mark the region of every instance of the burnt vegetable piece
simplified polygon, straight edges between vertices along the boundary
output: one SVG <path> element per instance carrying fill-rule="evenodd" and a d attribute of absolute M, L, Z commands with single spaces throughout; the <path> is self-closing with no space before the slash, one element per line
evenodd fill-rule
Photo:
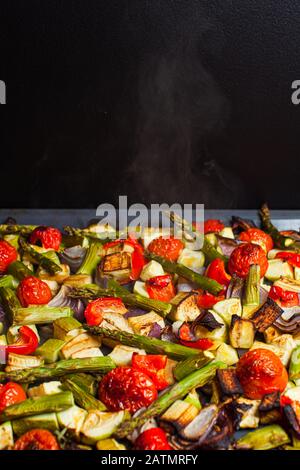
<path fill-rule="evenodd" d="M 33 261 L 53 275 L 61 271 L 61 266 L 56 263 L 43 254 L 39 253 L 22 237 L 21 238 L 20 236 L 19 241 L 20 246 L 24 253 L 28 254 Z"/>
<path fill-rule="evenodd" d="M 220 390 L 223 396 L 228 397 L 236 397 L 243 394 L 243 390 L 241 385 L 238 379 L 236 374 L 236 370 L 232 368 L 225 369 L 221 369 L 217 370 L 217 374 L 216 375 Z"/>
<path fill-rule="evenodd" d="M 289 429 L 292 429 L 298 439 L 300 438 L 300 424 L 295 412 L 293 408 L 290 404 L 288 404 L 282 407 L 282 413 L 285 421 Z"/>
<path fill-rule="evenodd" d="M 222 327 L 223 325 L 217 321 L 212 313 L 208 311 L 205 310 L 204 309 L 192 324 L 191 327 L 191 331 L 192 331 L 198 326 L 199 326 L 203 327 L 209 331 L 213 331 L 214 330 Z"/>
<path fill-rule="evenodd" d="M 176 401 L 182 398 L 195 388 L 202 387 L 207 383 L 213 379 L 218 368 L 223 366 L 223 363 L 215 362 L 205 366 L 199 370 L 194 372 L 175 384 L 168 390 L 164 393 L 146 409 L 140 413 L 137 417 L 124 421 L 119 427 L 115 433 L 116 438 L 122 438 L 129 437 L 136 428 L 140 428 L 145 422 L 154 417 L 160 415 Z"/>
<path fill-rule="evenodd" d="M 282 315 L 283 311 L 279 305 L 272 299 L 269 296 L 267 300 L 251 317 L 251 320 L 257 330 L 261 333 L 263 332 L 270 326 L 274 323 L 276 319 Z"/>
<path fill-rule="evenodd" d="M 274 392 L 269 394 L 264 395 L 264 396 L 259 406 L 259 411 L 263 411 L 263 412 L 272 410 L 272 409 L 281 407 L 280 406 L 280 393 L 278 392 Z"/>
<path fill-rule="evenodd" d="M 244 219 L 240 217 L 236 216 L 232 216 L 231 223 L 233 229 L 235 234 L 239 234 L 242 231 L 248 230 L 250 228 L 256 228 L 256 226 L 255 222 L 249 219 Z"/>

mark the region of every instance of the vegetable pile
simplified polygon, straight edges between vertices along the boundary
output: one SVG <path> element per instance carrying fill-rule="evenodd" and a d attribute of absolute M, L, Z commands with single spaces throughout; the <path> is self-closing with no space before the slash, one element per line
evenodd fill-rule
<path fill-rule="evenodd" d="M 169 214 L 172 222 L 185 226 L 185 239 L 163 234 L 163 228 L 141 229 L 139 238 L 129 237 L 124 241 L 110 225 L 91 225 L 86 228 L 65 227 L 63 234 L 57 228 L 19 225 L 12 220 L 0 227 L 0 449 L 25 450 L 125 450 L 157 450 L 228 449 L 265 450 L 277 448 L 287 450 L 300 449 L 300 233 L 293 231 L 281 232 L 272 224 L 268 207 L 264 205 L 260 211 L 261 227 L 248 220 L 233 217 L 230 227 L 218 220 L 207 220 L 204 225 L 204 237 L 201 251 L 191 240 L 200 228 Z"/>

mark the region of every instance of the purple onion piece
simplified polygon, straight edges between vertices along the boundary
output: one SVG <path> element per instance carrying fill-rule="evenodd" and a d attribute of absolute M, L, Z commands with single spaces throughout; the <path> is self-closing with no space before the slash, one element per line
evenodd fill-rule
<path fill-rule="evenodd" d="M 233 239 L 221 236 L 222 235 L 216 235 L 218 243 L 218 245 L 221 249 L 224 256 L 230 256 L 231 254 L 234 250 L 240 243 L 238 240 Z"/>
<path fill-rule="evenodd" d="M 124 314 L 124 318 L 128 319 L 129 318 L 139 316 L 141 316 L 147 313 L 147 312 L 142 309 L 133 307 L 132 308 L 128 308 L 130 309 Z"/>
<path fill-rule="evenodd" d="M 148 337 L 159 338 L 160 338 L 162 330 L 162 328 L 159 324 L 155 322 L 152 326 L 150 332 L 148 333 Z"/>
<path fill-rule="evenodd" d="M 176 343 L 178 340 L 174 332 L 173 331 L 172 326 L 168 325 L 161 331 L 161 334 L 160 339 L 164 341 L 172 342 Z"/>
<path fill-rule="evenodd" d="M 0 322 L 3 323 L 5 321 L 6 317 L 6 315 L 3 307 L 0 303 Z"/>
<path fill-rule="evenodd" d="M 74 316 L 78 321 L 83 322 L 84 320 L 84 316 L 83 314 L 85 309 L 85 305 L 81 299 L 73 298 L 69 297 L 68 295 L 72 287 L 63 285 L 57 295 L 49 302 L 48 306 L 53 307 L 69 307 L 74 311 Z"/>
<path fill-rule="evenodd" d="M 66 249 L 59 255 L 60 257 L 61 262 L 67 264 L 70 268 L 70 270 L 72 274 L 76 273 L 78 269 L 81 265 L 84 259 L 86 253 L 86 249 L 79 245 L 77 245 Z"/>
<path fill-rule="evenodd" d="M 244 280 L 235 275 L 233 275 L 231 279 L 230 283 L 227 289 L 226 296 L 227 300 L 229 298 L 242 298 L 244 286 Z"/>
<path fill-rule="evenodd" d="M 260 287 L 260 304 L 264 304 L 266 302 L 269 295 L 269 292 L 261 286 Z"/>

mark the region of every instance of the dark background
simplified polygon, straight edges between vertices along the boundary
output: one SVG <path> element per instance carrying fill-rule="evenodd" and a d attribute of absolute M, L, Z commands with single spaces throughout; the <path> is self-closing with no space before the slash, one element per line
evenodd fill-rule
<path fill-rule="evenodd" d="M 266 199 L 273 208 L 291 209 L 300 207 L 299 174 L 299 138 L 300 108 L 291 103 L 291 82 L 300 78 L 300 33 L 299 26 L 300 4 L 295 0 L 138 0 L 0 1 L 0 78 L 7 84 L 7 105 L 1 107 L 0 207 L 95 207 L 102 202 L 116 202 L 119 194 L 128 194 L 130 202 L 192 202 L 205 203 L 207 208 L 255 208 Z"/>

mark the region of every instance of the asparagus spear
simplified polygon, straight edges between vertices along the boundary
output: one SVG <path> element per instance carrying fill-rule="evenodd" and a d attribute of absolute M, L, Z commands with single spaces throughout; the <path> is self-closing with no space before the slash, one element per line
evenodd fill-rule
<path fill-rule="evenodd" d="M 71 379 L 67 378 L 67 379 L 63 381 L 63 384 L 66 389 L 73 393 L 74 398 L 77 405 L 82 408 L 88 411 L 93 410 L 106 411 L 106 406 L 102 402 L 98 400 L 92 395 L 86 391 L 77 384 Z"/>
<path fill-rule="evenodd" d="M 277 424 L 273 424 L 248 433 L 239 439 L 235 444 L 235 449 L 256 450 L 267 450 L 275 448 L 289 443 L 290 439 L 287 434 L 282 427 Z"/>
<path fill-rule="evenodd" d="M 15 282 L 16 282 L 13 276 L 9 274 L 7 274 L 0 278 L 0 287 L 6 287 L 11 288 L 15 287 Z"/>
<path fill-rule="evenodd" d="M 262 227 L 272 238 L 276 246 L 281 249 L 286 249 L 287 247 L 292 250 L 294 249 L 293 245 L 289 246 L 289 239 L 283 235 L 281 235 L 277 228 L 272 224 L 270 216 L 270 211 L 266 203 L 260 208 L 259 214 L 261 218 L 262 223 Z"/>
<path fill-rule="evenodd" d="M 15 278 L 20 281 L 24 279 L 26 277 L 34 275 L 34 274 L 25 264 L 20 261 L 15 261 L 9 265 L 7 272 L 13 276 Z"/>
<path fill-rule="evenodd" d="M 203 242 L 201 249 L 205 256 L 207 263 L 209 263 L 215 259 L 218 258 L 222 259 L 225 263 L 227 261 L 227 257 L 222 254 L 199 232 L 188 222 L 184 219 L 183 219 L 173 212 L 165 211 L 165 214 L 170 218 L 172 222 L 178 225 L 183 228 L 186 233 L 194 238 L 197 234 L 198 239 Z"/>
<path fill-rule="evenodd" d="M 13 313 L 13 324 L 18 325 L 25 325 L 38 324 L 51 323 L 56 320 L 63 317 L 69 317 L 73 316 L 73 310 L 69 307 L 60 307 L 38 306 L 34 306 L 25 308 L 22 307 L 14 308 Z"/>
<path fill-rule="evenodd" d="M 0 415 L 0 422 L 3 422 L 11 420 L 40 414 L 45 413 L 56 412 L 61 411 L 74 405 L 74 401 L 73 396 L 70 391 L 55 394 L 32 398 L 28 399 L 16 404 L 8 406 Z"/>
<path fill-rule="evenodd" d="M 24 252 L 28 254 L 32 260 L 48 271 L 49 273 L 54 274 L 55 274 L 61 271 L 61 266 L 54 262 L 46 256 L 40 253 L 39 253 L 27 243 L 23 237 L 20 237 L 19 242 L 20 246 Z"/>
<path fill-rule="evenodd" d="M 214 362 L 216 363 L 211 363 L 196 371 L 189 375 L 179 382 L 173 385 L 169 390 L 164 393 L 146 409 L 139 414 L 136 418 L 131 418 L 125 421 L 120 425 L 115 433 L 115 438 L 124 438 L 130 436 L 135 429 L 140 427 L 148 420 L 158 415 L 160 415 L 176 401 L 182 398 L 195 388 L 202 387 L 211 380 L 212 380 L 215 375 L 216 371 L 223 363 Z"/>
<path fill-rule="evenodd" d="M 21 308 L 20 302 L 19 301 L 15 293 L 15 291 L 8 287 L 0 287 L 0 297 L 4 310 L 8 317 L 11 324 L 13 322 L 14 314 L 14 310 L 17 308 Z"/>
<path fill-rule="evenodd" d="M 223 290 L 223 286 L 214 280 L 207 277 L 199 274 L 190 269 L 182 264 L 173 262 L 159 256 L 153 253 L 148 252 L 144 255 L 149 258 L 156 261 L 161 264 L 165 271 L 171 273 L 175 273 L 183 277 L 196 284 L 201 288 L 209 292 L 214 295 L 218 294 Z"/>
<path fill-rule="evenodd" d="M 1 224 L 0 227 L 0 231 L 1 235 L 15 234 L 19 234 L 20 233 L 26 235 L 31 233 L 36 227 L 37 226 L 31 225 L 27 225 L 7 224 Z"/>
<path fill-rule="evenodd" d="M 260 303 L 260 265 L 251 265 L 248 275 L 246 279 L 245 288 L 243 299 L 243 316 L 248 318 L 259 305 Z"/>
<path fill-rule="evenodd" d="M 70 236 L 83 238 L 87 238 L 91 240 L 101 241 L 102 243 L 106 243 L 117 238 L 117 233 L 115 232 L 105 232 L 99 233 L 91 231 L 87 229 L 81 229 L 69 226 L 65 226 L 64 229 L 66 233 Z"/>
<path fill-rule="evenodd" d="M 88 393 L 93 396 L 96 396 L 97 388 L 97 380 L 92 375 L 84 373 L 78 373 L 76 374 L 68 375 L 68 378 L 82 389 Z"/>
<path fill-rule="evenodd" d="M 118 297 L 122 299 L 125 305 L 132 306 L 140 308 L 147 310 L 152 310 L 154 311 L 163 317 L 165 317 L 170 313 L 173 308 L 171 304 L 157 300 L 144 297 L 142 295 L 130 293 L 130 292 L 120 286 L 119 285 L 120 289 L 107 289 L 101 288 L 94 284 L 90 284 L 81 288 L 75 288 L 70 292 L 69 296 L 77 298 L 94 299 L 107 296 L 110 297 Z"/>
<path fill-rule="evenodd" d="M 80 372 L 92 372 L 102 374 L 106 373 L 113 369 L 116 366 L 109 356 L 104 357 L 98 357 L 74 359 L 62 360 L 54 364 L 48 366 L 31 368 L 20 370 L 16 370 L 8 372 L 0 372 L 0 383 L 7 380 L 23 383 L 28 383 L 35 382 L 36 380 L 60 377 L 69 374 Z"/>
<path fill-rule="evenodd" d="M 178 360 L 183 360 L 194 355 L 198 357 L 201 355 L 200 350 L 165 341 L 140 335 L 128 333 L 123 331 L 111 330 L 99 327 L 95 327 L 87 325 L 82 326 L 93 335 L 97 335 L 102 337 L 108 339 L 122 343 L 123 345 L 135 347 L 140 349 L 144 349 L 147 353 L 154 354 L 164 354 L 173 359 Z"/>
<path fill-rule="evenodd" d="M 100 261 L 100 257 L 101 257 L 103 251 L 102 247 L 102 243 L 98 242 L 100 241 L 93 241 L 91 242 L 89 247 L 87 251 L 83 262 L 79 269 L 78 268 L 77 274 L 86 274 L 91 275 L 97 266 Z"/>
<path fill-rule="evenodd" d="M 179 381 L 193 372 L 201 368 L 205 365 L 212 361 L 214 357 L 212 353 L 210 358 L 208 354 L 206 356 L 203 352 L 202 355 L 199 350 L 199 355 L 194 357 L 190 357 L 188 358 L 183 361 L 178 362 L 173 371 L 173 374 L 176 380 Z"/>

